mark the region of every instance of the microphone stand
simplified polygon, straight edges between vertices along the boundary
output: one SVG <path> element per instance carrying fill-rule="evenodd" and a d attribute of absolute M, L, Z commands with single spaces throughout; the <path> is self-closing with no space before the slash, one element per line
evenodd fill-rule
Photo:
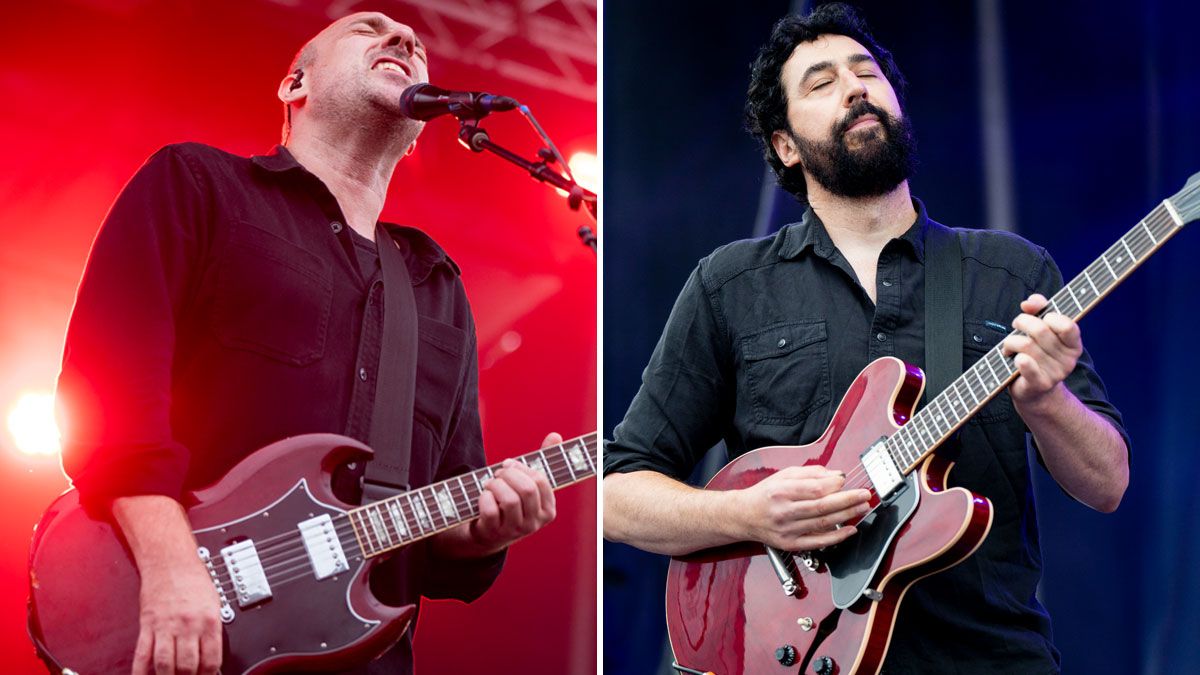
<path fill-rule="evenodd" d="M 543 147 L 538 151 L 539 161 L 533 162 L 491 141 L 488 131 L 478 126 L 479 119 L 469 118 L 460 118 L 459 141 L 467 148 L 478 153 L 488 151 L 524 169 L 535 179 L 567 192 L 568 204 L 572 210 L 578 210 L 581 204 L 585 205 L 593 220 L 597 220 L 597 194 L 583 188 L 572 180 L 562 175 L 550 167 L 550 163 L 555 162 L 555 155 L 549 148 Z M 595 252 L 597 244 L 595 235 L 591 227 L 585 224 L 578 228 L 577 233 L 582 243 Z"/>

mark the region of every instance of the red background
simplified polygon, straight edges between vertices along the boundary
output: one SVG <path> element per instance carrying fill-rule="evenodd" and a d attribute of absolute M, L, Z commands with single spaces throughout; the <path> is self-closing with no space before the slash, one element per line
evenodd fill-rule
<path fill-rule="evenodd" d="M 278 139 L 282 108 L 273 95 L 297 47 L 334 17 L 359 9 L 380 9 L 420 30 L 423 15 L 409 4 L 249 0 L 178 2 L 56 0 L 5 6 L 0 17 L 0 229 L 0 411 L 5 417 L 21 391 L 52 391 L 74 290 L 98 225 L 121 187 L 151 153 L 166 143 L 202 141 L 244 155 L 266 152 Z M 491 462 L 535 449 L 546 432 L 556 430 L 568 438 L 596 429 L 596 262 L 573 231 L 591 220 L 568 209 L 563 199 L 494 156 L 474 156 L 457 144 L 453 120 L 440 119 L 428 124 L 415 155 L 400 162 L 383 218 L 423 228 L 439 240 L 461 267 L 478 322 L 485 437 Z M 497 584 L 476 604 L 426 603 L 416 638 L 418 672 L 595 673 L 596 520 L 594 480 L 558 492 L 559 516 L 549 527 L 515 546 Z M 0 433 L 0 581 L 0 651 L 5 672 L 42 672 L 25 634 L 26 558 L 30 532 L 45 505 L 67 486 L 56 459 L 17 454 L 6 431 Z M 442 87 L 485 90 L 512 96 L 528 104 L 565 154 L 596 150 L 596 104 L 440 57 L 431 49 L 431 79 Z M 524 120 L 515 115 L 494 117 L 485 124 L 496 141 L 530 157 L 539 146 Z"/>

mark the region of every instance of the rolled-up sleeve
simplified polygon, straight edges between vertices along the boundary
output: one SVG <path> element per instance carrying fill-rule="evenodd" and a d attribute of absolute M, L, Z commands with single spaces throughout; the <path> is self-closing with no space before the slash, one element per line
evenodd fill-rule
<path fill-rule="evenodd" d="M 180 499 L 189 460 L 188 450 L 173 437 L 171 423 L 171 382 L 177 318 L 187 298 L 198 253 L 198 230 L 205 221 L 205 197 L 185 157 L 170 146 L 151 156 L 125 187 L 108 214 L 92 246 L 68 328 L 56 396 L 63 435 L 63 466 L 86 502 L 129 495 L 158 494 Z"/>
<path fill-rule="evenodd" d="M 731 384 L 732 360 L 726 326 L 722 323 L 718 295 L 705 286 L 705 266 L 703 261 L 689 277 L 672 310 L 663 333 L 642 376 L 642 383 L 623 420 L 614 430 L 614 439 L 606 443 L 604 457 L 604 474 L 652 470 L 680 479 L 686 478 L 708 449 L 717 443 L 728 426 L 733 410 Z"/>

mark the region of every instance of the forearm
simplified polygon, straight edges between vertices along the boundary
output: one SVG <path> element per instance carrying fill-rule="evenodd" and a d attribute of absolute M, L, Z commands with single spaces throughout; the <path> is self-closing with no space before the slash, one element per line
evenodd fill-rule
<path fill-rule="evenodd" d="M 1022 404 L 1014 399 L 1018 412 L 1033 434 L 1046 467 L 1054 478 L 1069 494 L 1090 507 L 1103 512 L 1112 512 L 1117 508 L 1127 487 L 1129 478 L 1128 451 L 1124 439 L 1107 419 L 1090 409 L 1061 383 L 1035 402 Z"/>
<path fill-rule="evenodd" d="M 604 500 L 603 527 L 604 538 L 628 544 L 647 551 L 669 555 L 679 555 L 706 548 L 747 540 L 748 536 L 739 520 L 738 492 L 700 490 L 653 471 L 608 474 L 603 480 Z"/>

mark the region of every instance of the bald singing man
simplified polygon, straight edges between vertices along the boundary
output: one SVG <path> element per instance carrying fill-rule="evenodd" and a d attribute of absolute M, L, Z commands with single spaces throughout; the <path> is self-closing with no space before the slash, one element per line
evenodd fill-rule
<path fill-rule="evenodd" d="M 286 108 L 283 142 L 268 154 L 246 158 L 192 142 L 165 147 L 148 160 L 120 194 L 94 242 L 68 332 L 58 397 L 68 417 L 63 463 L 84 500 L 110 509 L 128 542 L 141 576 L 140 633 L 134 656 L 133 673 L 216 673 L 221 664 L 222 640 L 217 597 L 180 502 L 187 491 L 209 484 L 258 447 L 298 433 L 333 432 L 367 441 L 376 392 L 395 384 L 375 381 L 383 328 L 381 267 L 375 235 L 393 170 L 413 150 L 424 123 L 402 117 L 397 103 L 404 88 L 428 79 L 427 51 L 412 29 L 380 13 L 357 13 L 334 22 L 303 46 L 276 92 Z M 405 259 L 416 303 L 419 341 L 409 480 L 414 488 L 485 466 L 478 409 L 476 335 L 457 266 L 433 240 L 418 230 L 384 223 Z M 480 519 L 402 549 L 370 580 L 373 592 L 391 605 L 414 603 L 422 596 L 472 600 L 486 590 L 499 572 L 507 546 L 550 522 L 555 512 L 553 492 L 543 476 L 517 463 L 499 471 L 479 498 Z M 407 636 L 384 656 L 346 672 L 411 673 L 411 636 Z M 361 465 L 336 474 L 335 489 L 348 501 L 360 499 Z"/>

